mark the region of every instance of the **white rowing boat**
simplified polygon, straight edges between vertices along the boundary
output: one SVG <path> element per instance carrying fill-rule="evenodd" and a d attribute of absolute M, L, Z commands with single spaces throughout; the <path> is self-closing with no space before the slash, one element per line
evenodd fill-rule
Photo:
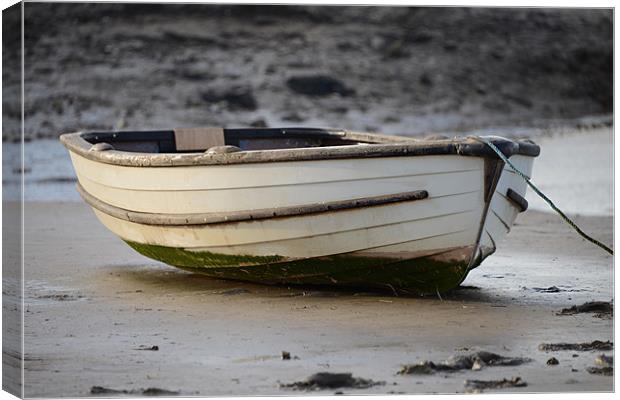
<path fill-rule="evenodd" d="M 207 128 L 144 132 L 96 132 L 63 134 L 60 139 L 70 153 L 77 175 L 79 192 L 105 226 L 143 255 L 182 268 L 221 278 L 273 283 L 333 285 L 380 288 L 422 294 L 442 292 L 457 286 L 473 268 L 494 251 L 498 242 L 508 233 L 518 213 L 526 209 L 525 184 L 489 147 L 473 138 L 417 140 L 411 138 L 321 129 L 228 129 Z M 522 171 L 530 177 L 534 158 L 539 154 L 539 147 L 530 141 L 513 141 L 497 137 L 487 137 Z"/>

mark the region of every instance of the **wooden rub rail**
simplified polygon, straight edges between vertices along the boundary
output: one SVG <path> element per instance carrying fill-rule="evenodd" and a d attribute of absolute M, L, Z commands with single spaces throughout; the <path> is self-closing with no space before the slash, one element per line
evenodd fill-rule
<path fill-rule="evenodd" d="M 208 213 L 180 214 L 166 214 L 139 212 L 123 209 L 104 202 L 91 195 L 78 182 L 77 189 L 81 196 L 89 205 L 98 210 L 114 217 L 132 222 L 149 225 L 161 225 L 172 226 L 217 224 L 297 216 L 384 205 L 392 203 L 421 200 L 428 198 L 428 192 L 424 190 L 413 191 L 395 194 L 369 197 L 348 200 L 328 202 L 305 205 L 243 211 Z"/>

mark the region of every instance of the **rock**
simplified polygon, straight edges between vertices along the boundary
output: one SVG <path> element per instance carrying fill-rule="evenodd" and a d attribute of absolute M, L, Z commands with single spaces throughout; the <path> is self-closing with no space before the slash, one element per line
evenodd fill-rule
<path fill-rule="evenodd" d="M 454 41 L 450 40 L 448 40 L 444 43 L 443 48 L 447 51 L 454 51 L 458 49 L 458 43 Z"/>
<path fill-rule="evenodd" d="M 293 122 L 302 122 L 306 119 L 294 111 L 283 116 L 282 119 L 286 121 Z"/>
<path fill-rule="evenodd" d="M 289 78 L 286 83 L 290 89 L 297 93 L 310 96 L 327 96 L 333 94 L 338 94 L 342 96 L 349 96 L 354 95 L 355 91 L 347 87 L 342 81 L 327 75 L 307 75 L 305 76 L 298 76 Z"/>
<path fill-rule="evenodd" d="M 282 356 L 282 360 L 291 360 L 291 356 L 290 352 L 286 351 L 282 351 L 281 356 Z"/>
<path fill-rule="evenodd" d="M 384 59 L 395 59 L 408 57 L 411 54 L 405 49 L 405 45 L 402 40 L 396 40 L 389 43 L 383 50 L 383 55 Z"/>
<path fill-rule="evenodd" d="M 385 117 L 384 116 L 383 121 L 385 123 L 399 123 L 401 120 L 399 116 L 391 115 L 389 115 Z"/>
<path fill-rule="evenodd" d="M 181 68 L 179 69 L 175 69 L 169 72 L 173 75 L 177 76 L 186 80 L 191 81 L 205 81 L 212 80 L 216 77 L 214 75 L 206 72 L 199 69 L 185 68 Z"/>
<path fill-rule="evenodd" d="M 341 41 L 343 42 L 339 42 L 337 45 L 338 50 L 343 51 L 349 51 L 356 50 L 357 48 L 357 46 L 351 42 L 347 41 Z"/>
<path fill-rule="evenodd" d="M 552 357 L 548 359 L 546 363 L 548 365 L 558 365 L 559 363 L 559 362 L 556 357 Z"/>
<path fill-rule="evenodd" d="M 224 102 L 230 110 L 243 110 L 252 111 L 258 109 L 258 104 L 251 88 L 243 86 L 237 86 L 227 89 L 213 89 L 201 93 L 200 96 L 203 101 L 210 103 L 219 103 Z"/>
<path fill-rule="evenodd" d="M 427 31 L 418 31 L 420 32 L 415 32 L 408 35 L 408 42 L 418 44 L 422 44 L 430 42 L 434 38 L 433 34 Z"/>
<path fill-rule="evenodd" d="M 425 72 L 420 76 L 419 81 L 420 83 L 425 86 L 432 86 L 432 81 L 429 74 Z"/>
<path fill-rule="evenodd" d="M 265 128 L 268 126 L 266 122 L 263 118 L 260 118 L 250 123 L 250 126 L 256 128 Z"/>

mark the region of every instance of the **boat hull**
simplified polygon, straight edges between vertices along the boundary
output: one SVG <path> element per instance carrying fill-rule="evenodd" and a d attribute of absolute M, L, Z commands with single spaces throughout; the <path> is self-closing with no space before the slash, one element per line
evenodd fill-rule
<path fill-rule="evenodd" d="M 421 295 L 445 292 L 459 285 L 470 271 L 495 250 L 497 244 L 510 228 L 520 209 L 505 197 L 507 188 L 524 197 L 526 184 L 517 180 L 500 160 L 487 155 L 429 154 L 411 146 L 412 155 L 402 152 L 389 156 L 318 159 L 311 157 L 282 161 L 222 164 L 174 165 L 178 160 L 165 158 L 171 165 L 144 165 L 146 157 L 127 155 L 124 163 L 101 162 L 89 152 L 69 151 L 79 180 L 79 191 L 103 224 L 139 253 L 172 266 L 215 277 L 273 284 L 330 285 L 388 290 Z M 533 156 L 512 155 L 512 159 L 530 174 Z M 489 214 L 502 223 L 499 230 L 497 221 L 489 220 Z M 452 148 L 438 145 L 440 151 Z"/>

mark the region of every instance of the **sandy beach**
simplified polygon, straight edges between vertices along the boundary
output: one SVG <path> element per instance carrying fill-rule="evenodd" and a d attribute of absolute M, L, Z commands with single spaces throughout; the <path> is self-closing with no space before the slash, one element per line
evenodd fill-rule
<path fill-rule="evenodd" d="M 612 352 L 538 351 L 540 343 L 613 341 L 613 321 L 588 314 L 556 316 L 561 309 L 592 300 L 609 301 L 613 296 L 612 258 L 578 238 L 553 215 L 531 211 L 519 217 L 516 227 L 499 251 L 467 278 L 462 289 L 440 298 L 404 298 L 389 295 L 264 286 L 208 279 L 150 261 L 137 254 L 101 226 L 86 205 L 75 203 L 26 203 L 26 255 L 25 380 L 27 397 L 89 396 L 93 385 L 118 390 L 159 388 L 185 395 L 276 395 L 297 393 L 279 388 L 279 384 L 302 380 L 319 371 L 344 372 L 387 384 L 344 393 L 463 393 L 465 379 L 498 379 L 520 376 L 528 385 L 508 391 L 533 392 L 564 391 L 611 391 L 613 378 L 587 373 L 599 354 Z M 520 366 L 487 367 L 481 370 L 416 376 L 396 375 L 403 365 L 428 360 L 437 362 L 482 349 L 505 356 L 529 357 L 533 360 Z M 613 238 L 611 217 L 586 217 L 577 219 L 589 231 L 608 242 Z M 290 352 L 292 360 L 281 360 L 282 351 Z M 547 366 L 550 357 L 559 359 L 559 365 Z M 546 293 L 542 288 L 557 287 L 559 292 Z M 158 345 L 158 352 L 139 349 Z"/>
<path fill-rule="evenodd" d="M 318 372 L 344 372 L 385 384 L 362 389 L 329 389 L 318 393 L 457 393 L 469 391 L 464 381 L 521 378 L 528 386 L 500 390 L 514 392 L 613 391 L 613 378 L 588 372 L 601 354 L 612 355 L 612 351 L 539 351 L 542 343 L 584 343 L 613 340 L 613 316 L 592 314 L 556 315 L 563 309 L 593 301 L 613 302 L 613 257 L 582 239 L 556 215 L 547 212 L 527 194 L 534 208 L 519 216 L 511 233 L 496 253 L 469 274 L 462 287 L 441 297 L 396 297 L 391 294 L 263 286 L 237 282 L 216 280 L 185 272 L 142 257 L 104 228 L 84 202 L 40 200 L 25 202 L 25 397 L 82 397 L 97 393 L 110 396 L 144 394 L 143 389 L 160 389 L 169 395 L 292 395 L 300 392 L 279 386 L 301 381 Z M 585 231 L 606 243 L 613 243 L 613 216 L 606 207 L 613 206 L 610 158 L 606 158 L 613 137 L 611 128 L 591 131 L 566 133 L 540 138 L 543 148 L 534 170 L 543 169 L 535 181 L 562 206 L 570 195 L 570 178 L 585 183 L 589 173 L 580 167 L 586 160 L 553 168 L 557 151 L 544 151 L 555 147 L 569 155 L 586 136 L 592 150 L 583 154 L 596 155 L 602 168 L 590 178 L 601 187 L 596 205 L 585 195 L 581 204 L 568 203 L 568 210 L 591 207 L 586 215 L 571 214 Z M 423 375 L 398 375 L 404 365 L 430 361 L 438 364 L 452 357 L 481 351 L 532 360 L 523 364 Z M 26 197 L 48 192 L 51 198 L 68 190 L 72 182 L 27 181 Z M 17 202 L 5 202 L 3 228 L 8 235 L 16 228 Z M 15 367 L 5 351 L 5 369 Z M 282 360 L 282 351 L 290 353 L 291 360 Z M 553 356 L 560 362 L 556 365 L 546 365 Z M 47 190 L 45 184 L 61 188 L 57 191 Z M 42 167 L 33 162 L 33 175 Z M 11 303 L 5 301 L 5 311 L 10 311 Z"/>

